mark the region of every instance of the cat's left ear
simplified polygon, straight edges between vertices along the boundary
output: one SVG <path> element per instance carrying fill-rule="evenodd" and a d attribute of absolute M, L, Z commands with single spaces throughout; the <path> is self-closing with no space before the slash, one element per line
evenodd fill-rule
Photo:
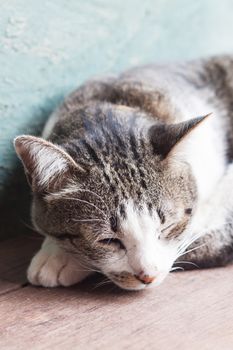
<path fill-rule="evenodd" d="M 158 155 L 163 159 L 167 158 L 169 154 L 170 155 L 176 153 L 177 147 L 181 145 L 192 136 L 192 132 L 213 113 L 192 119 L 180 123 L 174 124 L 156 124 L 152 126 L 149 130 L 149 135 L 151 143 L 153 147 L 154 153 Z"/>
<path fill-rule="evenodd" d="M 74 174 L 78 172 L 80 173 L 84 171 L 72 158 L 64 149 L 59 146 L 38 137 L 23 135 L 15 138 L 14 143 L 15 149 L 24 166 L 26 176 L 31 187 L 34 192 L 58 191 L 67 182 L 72 178 Z"/>

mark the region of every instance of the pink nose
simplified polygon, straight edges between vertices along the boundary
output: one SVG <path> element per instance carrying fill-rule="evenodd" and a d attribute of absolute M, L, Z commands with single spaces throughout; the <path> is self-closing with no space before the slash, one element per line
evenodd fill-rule
<path fill-rule="evenodd" d="M 143 273 L 145 272 L 141 272 L 139 275 L 135 275 L 135 276 L 138 280 L 144 284 L 148 284 L 152 283 L 155 279 L 155 276 L 151 276 L 146 274 Z"/>

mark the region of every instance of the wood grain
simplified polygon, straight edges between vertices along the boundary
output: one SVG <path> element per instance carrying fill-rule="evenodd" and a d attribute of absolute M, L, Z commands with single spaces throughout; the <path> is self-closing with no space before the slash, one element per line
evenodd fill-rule
<path fill-rule="evenodd" d="M 100 281 L 99 277 L 90 279 L 80 285 L 70 288 L 45 289 L 28 286 L 0 295 L 0 349 L 23 349 L 27 347 L 35 349 L 127 349 L 172 349 L 231 350 L 233 346 L 233 305 L 232 301 L 233 283 L 233 265 L 226 268 L 178 273 L 172 273 L 159 288 L 146 290 L 142 292 L 125 292 L 112 285 L 107 285 L 100 288 L 95 288 L 96 283 Z"/>

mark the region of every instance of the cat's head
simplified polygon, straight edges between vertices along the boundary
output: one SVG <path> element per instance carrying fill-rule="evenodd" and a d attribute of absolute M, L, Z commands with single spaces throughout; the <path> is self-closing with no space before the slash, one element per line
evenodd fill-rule
<path fill-rule="evenodd" d="M 23 163 L 27 177 L 33 192 L 32 219 L 35 227 L 40 233 L 51 236 L 68 252 L 72 254 L 87 268 L 100 271 L 107 276 L 116 284 L 125 289 L 142 289 L 150 285 L 158 285 L 168 273 L 177 257 L 187 246 L 187 240 L 184 233 L 190 222 L 195 206 L 197 194 L 196 184 L 189 166 L 178 154 L 187 136 L 204 118 L 197 118 L 183 123 L 168 126 L 159 124 L 153 125 L 141 130 L 133 127 L 121 133 L 114 131 L 111 135 L 73 141 L 60 146 L 33 136 L 20 136 L 15 139 L 16 151 Z"/>

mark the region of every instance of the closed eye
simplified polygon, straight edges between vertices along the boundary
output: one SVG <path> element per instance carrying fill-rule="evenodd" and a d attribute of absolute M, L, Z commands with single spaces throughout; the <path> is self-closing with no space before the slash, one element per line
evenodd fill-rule
<path fill-rule="evenodd" d="M 113 245 L 117 246 L 119 249 L 123 249 L 126 250 L 125 246 L 124 245 L 121 241 L 122 240 L 120 240 L 116 238 L 107 238 L 100 240 L 97 242 L 103 245 L 111 245 L 109 246 Z"/>
<path fill-rule="evenodd" d="M 64 240 L 68 239 L 71 240 L 77 238 L 76 235 L 74 235 L 67 233 L 63 233 L 65 234 L 61 234 L 55 237 L 56 238 L 59 240 Z"/>

